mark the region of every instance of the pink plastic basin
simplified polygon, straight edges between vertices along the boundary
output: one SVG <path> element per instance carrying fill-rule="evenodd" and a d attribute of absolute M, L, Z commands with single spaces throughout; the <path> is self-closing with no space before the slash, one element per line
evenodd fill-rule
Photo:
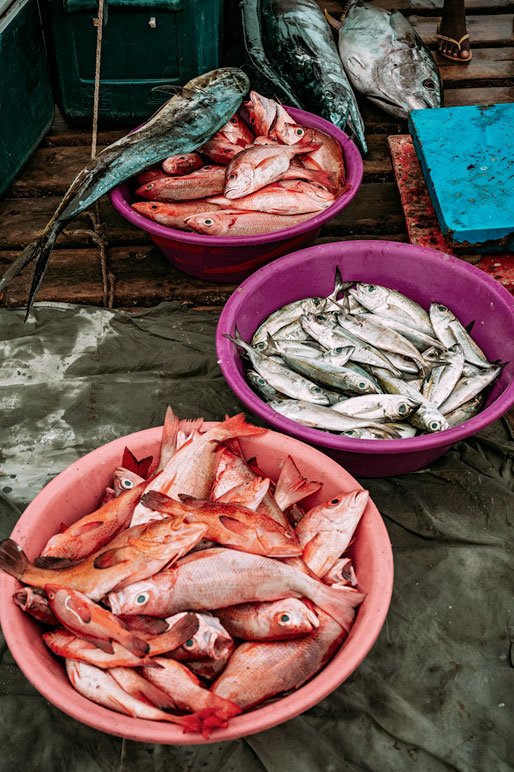
<path fill-rule="evenodd" d="M 347 134 L 329 122 L 311 113 L 287 107 L 287 111 L 300 124 L 321 130 L 338 140 L 342 146 L 346 173 L 346 181 L 351 187 L 323 212 L 300 224 L 283 230 L 252 236 L 222 237 L 202 235 L 171 228 L 155 223 L 132 209 L 131 204 L 136 200 L 129 181 L 113 189 L 109 194 L 112 203 L 119 213 L 133 224 L 148 232 L 154 242 L 170 262 L 181 271 L 207 281 L 221 283 L 233 283 L 242 281 L 255 269 L 272 260 L 287 253 L 312 244 L 319 233 L 323 224 L 330 220 L 346 207 L 355 196 L 362 181 L 363 165 L 359 151 Z"/>
<path fill-rule="evenodd" d="M 226 303 L 219 320 L 216 337 L 217 354 L 221 369 L 230 387 L 247 407 L 274 427 L 321 449 L 358 477 L 377 477 L 403 474 L 424 467 L 447 451 L 454 443 L 481 430 L 502 416 L 514 403 L 514 299 L 499 283 L 477 268 L 459 259 L 435 250 L 398 242 L 358 240 L 325 244 L 296 252 L 260 269 L 240 285 Z M 449 307 L 465 326 L 475 319 L 472 335 L 490 361 L 498 359 L 507 363 L 487 398 L 484 410 L 463 424 L 441 432 L 396 440 L 368 440 L 339 436 L 306 427 L 281 416 L 256 395 L 245 380 L 240 356 L 234 345 L 223 334 L 233 334 L 236 325 L 243 338 L 249 340 L 259 325 L 269 314 L 287 303 L 309 296 L 326 296 L 333 290 L 336 265 L 340 268 L 344 281 L 353 280 L 383 285 L 402 292 L 428 309 L 431 302 L 437 301 Z"/>
<path fill-rule="evenodd" d="M 237 738 L 259 732 L 294 717 L 319 702 L 341 684 L 363 660 L 373 645 L 382 627 L 389 607 L 393 581 L 392 551 L 386 528 L 376 506 L 370 500 L 363 515 L 350 550 L 361 589 L 368 594 L 359 608 L 350 634 L 329 664 L 309 682 L 294 693 L 274 703 L 231 719 L 228 728 L 214 730 L 208 742 L 198 733 L 183 734 L 181 728 L 168 723 L 139 719 L 117 713 L 87 700 L 75 691 L 69 682 L 61 659 L 52 654 L 41 638 L 42 626 L 13 603 L 12 594 L 21 585 L 12 577 L 0 571 L 0 621 L 8 645 L 21 670 L 43 696 L 61 710 L 79 721 L 101 731 L 139 741 L 166 744 L 199 744 Z M 139 459 L 159 452 L 162 428 L 158 427 L 132 434 L 98 448 L 68 467 L 39 493 L 20 518 L 11 535 L 23 548 L 30 560 L 37 556 L 51 535 L 59 531 L 61 521 L 70 524 L 97 507 L 104 488 L 112 483 L 112 474 L 119 463 L 126 445 Z M 315 449 L 284 435 L 270 431 L 264 435 L 240 441 L 247 458 L 253 455 L 267 476 L 277 479 L 283 459 L 289 454 L 294 457 L 302 473 L 311 479 L 323 482 L 321 490 L 307 500 L 312 505 L 331 498 L 338 493 L 363 487 L 340 466 Z"/>

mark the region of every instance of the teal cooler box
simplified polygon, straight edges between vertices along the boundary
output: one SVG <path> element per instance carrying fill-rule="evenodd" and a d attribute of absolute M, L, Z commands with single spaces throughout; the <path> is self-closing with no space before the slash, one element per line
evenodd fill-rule
<path fill-rule="evenodd" d="M 99 103 L 99 125 L 132 127 L 147 119 L 169 96 L 151 90 L 158 85 L 168 84 L 180 86 L 200 74 L 218 67 L 219 61 L 223 0 L 105 0 Z M 53 71 L 56 99 L 62 113 L 69 124 L 77 126 L 92 126 L 97 31 L 95 20 L 98 14 L 98 0 L 41 0 L 50 59 Z"/>
<path fill-rule="evenodd" d="M 50 127 L 54 113 L 54 104 L 38 8 L 36 0 L 0 0 L 0 192 L 2 194 L 35 149 Z"/>

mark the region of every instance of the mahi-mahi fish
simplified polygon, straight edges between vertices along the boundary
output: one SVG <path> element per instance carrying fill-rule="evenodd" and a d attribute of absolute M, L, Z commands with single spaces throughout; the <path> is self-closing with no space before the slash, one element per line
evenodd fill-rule
<path fill-rule="evenodd" d="M 410 110 L 440 107 L 442 103 L 442 86 L 438 68 L 429 51 L 418 34 L 404 16 L 398 11 L 388 11 L 357 0 L 350 0 L 348 9 L 340 22 L 325 12 L 328 21 L 339 31 L 338 48 L 345 71 L 354 89 L 363 94 L 389 114 L 407 120 Z"/>
<path fill-rule="evenodd" d="M 234 67 L 218 68 L 192 79 L 174 96 L 165 103 L 143 126 L 113 143 L 100 152 L 75 178 L 54 214 L 43 230 L 13 263 L 0 280 L 0 293 L 33 259 L 37 262 L 27 307 L 28 313 L 41 283 L 55 240 L 66 224 L 111 189 L 125 180 L 174 154 L 189 153 L 208 141 L 238 110 L 249 87 L 249 79 L 243 71 Z"/>

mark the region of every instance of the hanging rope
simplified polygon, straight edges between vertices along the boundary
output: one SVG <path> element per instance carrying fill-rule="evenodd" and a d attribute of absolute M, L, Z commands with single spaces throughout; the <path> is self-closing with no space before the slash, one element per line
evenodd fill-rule
<path fill-rule="evenodd" d="M 88 212 L 93 225 L 94 232 L 92 237 L 99 250 L 103 287 L 103 306 L 113 308 L 115 276 L 108 268 L 106 250 L 108 243 L 105 234 L 105 227 L 101 222 L 99 200 L 95 205 L 95 214 Z M 97 28 L 97 43 L 96 48 L 93 116 L 91 147 L 91 159 L 96 157 L 98 131 L 99 96 L 100 88 L 100 76 L 104 11 L 104 0 L 99 0 L 98 15 L 94 22 Z"/>

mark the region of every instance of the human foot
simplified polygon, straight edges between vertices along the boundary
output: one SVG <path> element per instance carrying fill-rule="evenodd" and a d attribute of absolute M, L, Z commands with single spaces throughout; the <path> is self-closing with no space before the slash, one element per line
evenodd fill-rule
<path fill-rule="evenodd" d="M 466 27 L 466 22 L 464 0 L 444 0 L 441 22 L 439 23 L 436 36 L 439 42 L 438 49 L 439 53 L 446 58 L 462 63 L 468 63 L 472 56 L 470 48 L 469 36 Z"/>

